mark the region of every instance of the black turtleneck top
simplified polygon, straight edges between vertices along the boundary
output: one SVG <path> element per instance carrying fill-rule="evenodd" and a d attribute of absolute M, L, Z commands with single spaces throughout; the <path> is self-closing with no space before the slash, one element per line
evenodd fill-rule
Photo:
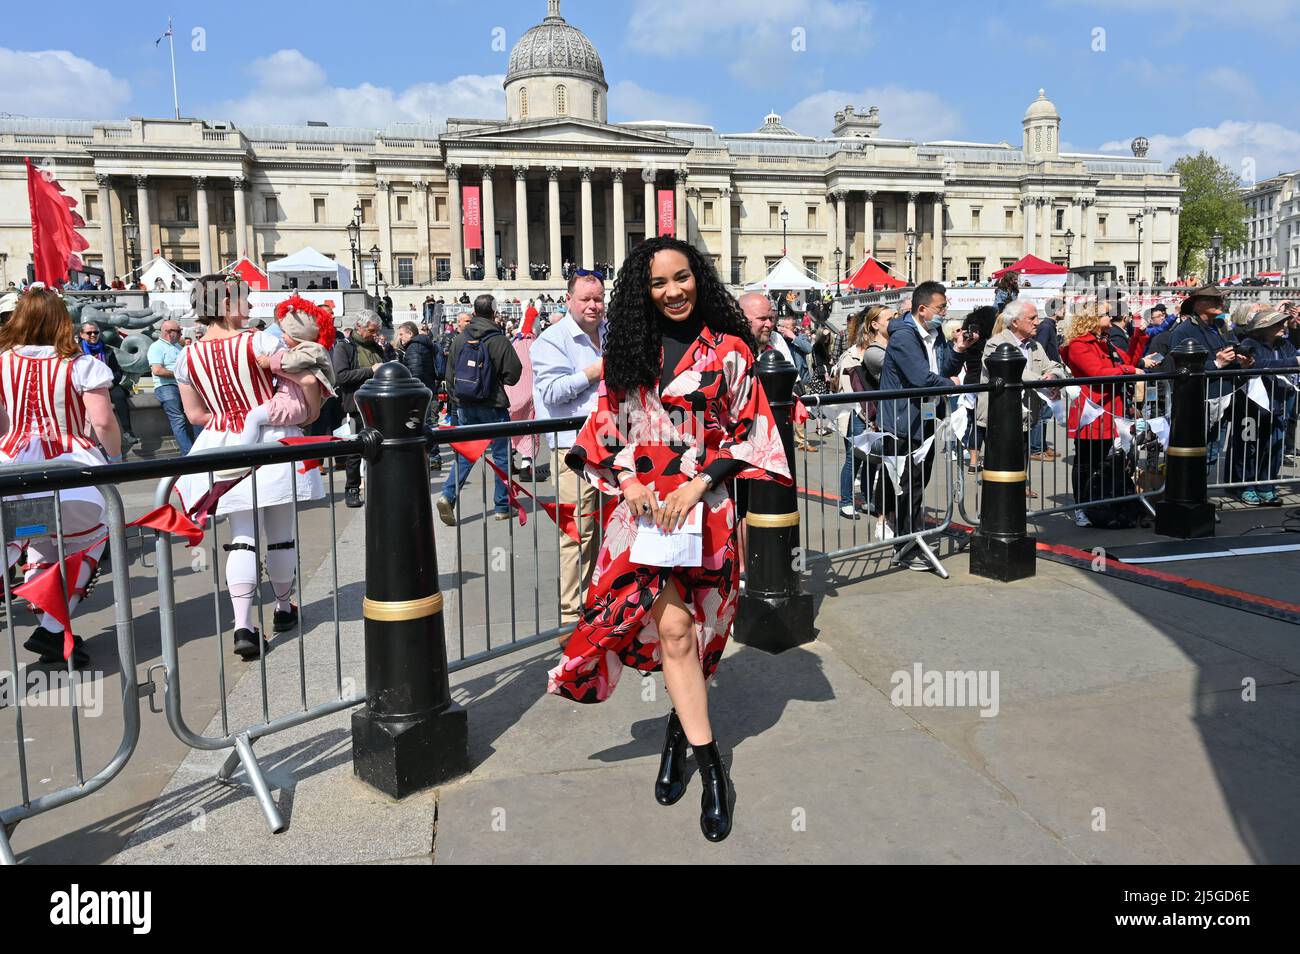
<path fill-rule="evenodd" d="M 703 317 L 694 312 L 684 321 L 674 321 L 659 315 L 659 327 L 661 332 L 663 360 L 659 382 L 660 396 L 676 376 L 676 368 L 705 327 Z M 711 477 L 715 485 L 732 477 L 746 466 L 745 462 L 729 458 L 718 458 L 702 471 Z"/>

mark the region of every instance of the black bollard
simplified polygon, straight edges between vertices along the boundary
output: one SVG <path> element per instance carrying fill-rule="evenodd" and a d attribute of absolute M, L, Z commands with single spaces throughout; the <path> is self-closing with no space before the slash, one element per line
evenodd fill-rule
<path fill-rule="evenodd" d="M 1014 386 L 1022 382 L 1026 359 L 1020 350 L 1005 342 L 985 359 L 994 386 L 988 398 L 980 524 L 972 536 L 970 555 L 970 571 L 972 575 L 1004 582 L 1033 577 L 1036 571 L 1036 537 L 1027 534 L 1025 485 L 1026 481 L 1022 389 Z"/>
<path fill-rule="evenodd" d="M 796 486 L 786 487 L 768 479 L 748 481 L 749 507 L 745 520 L 749 532 L 746 559 L 746 587 L 739 599 L 733 634 L 736 641 L 774 654 L 813 640 L 814 596 L 800 592 L 800 572 L 804 563 L 800 546 L 798 499 Z M 762 355 L 757 363 L 757 376 L 765 392 L 782 439 L 791 474 L 796 475 L 793 447 L 793 387 L 797 374 L 795 367 L 773 349 Z"/>
<path fill-rule="evenodd" d="M 1205 369 L 1208 352 L 1194 341 L 1187 340 L 1171 352 L 1179 377 L 1173 381 L 1170 417 L 1169 445 L 1166 452 L 1165 496 L 1156 506 L 1155 530 L 1158 534 L 1186 539 L 1215 536 L 1215 506 L 1208 501 L 1207 484 L 1207 442 L 1206 419 L 1207 381 Z"/>
<path fill-rule="evenodd" d="M 398 362 L 381 364 L 356 394 L 358 408 L 366 426 L 379 432 L 376 454 L 368 455 L 366 506 L 366 594 L 364 605 L 367 706 L 352 715 L 354 775 L 391 796 L 399 798 L 469 772 L 467 712 L 450 701 L 444 623 L 435 546 L 424 419 L 432 394 Z"/>

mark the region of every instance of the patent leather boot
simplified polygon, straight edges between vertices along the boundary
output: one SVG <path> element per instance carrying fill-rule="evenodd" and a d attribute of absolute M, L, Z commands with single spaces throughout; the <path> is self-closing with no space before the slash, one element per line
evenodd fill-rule
<path fill-rule="evenodd" d="M 684 795 L 686 788 L 685 784 L 687 739 L 675 710 L 670 712 L 658 776 L 655 785 L 655 798 L 662 805 L 668 806 L 676 803 Z"/>
<path fill-rule="evenodd" d="M 703 786 L 700 822 L 702 832 L 709 841 L 718 842 L 726 838 L 732 828 L 732 811 L 730 781 L 715 741 L 711 741 L 706 745 L 693 747 Z"/>

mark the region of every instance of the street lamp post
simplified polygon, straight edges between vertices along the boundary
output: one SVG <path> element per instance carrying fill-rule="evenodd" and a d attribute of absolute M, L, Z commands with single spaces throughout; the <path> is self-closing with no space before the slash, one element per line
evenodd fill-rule
<path fill-rule="evenodd" d="M 840 297 L 841 293 L 841 258 L 843 253 L 841 248 L 837 246 L 834 252 L 835 261 L 836 283 L 837 287 L 835 296 Z"/>
<path fill-rule="evenodd" d="M 354 208 L 354 217 L 347 227 L 352 256 L 353 276 L 352 281 L 353 287 L 357 287 L 357 280 L 360 269 L 360 263 L 359 256 L 360 252 L 359 245 L 361 229 L 362 208 L 359 201 Z"/>
<path fill-rule="evenodd" d="M 137 242 L 139 234 L 139 227 L 136 223 L 131 212 L 126 212 L 124 230 L 128 245 L 128 273 L 134 272 L 136 265 L 136 258 Z"/>
<path fill-rule="evenodd" d="M 783 238 L 783 257 L 788 254 L 787 231 L 787 226 L 789 215 L 788 210 L 783 206 L 780 214 L 780 218 L 782 222 Z"/>
<path fill-rule="evenodd" d="M 914 285 L 914 278 L 913 259 L 916 237 L 916 233 L 914 229 L 908 228 L 905 233 L 907 258 L 908 262 L 908 278 L 909 286 Z"/>
<path fill-rule="evenodd" d="M 1211 279 L 1211 283 L 1217 283 L 1219 277 L 1218 274 L 1219 256 L 1223 238 L 1220 232 L 1216 231 L 1213 235 L 1211 241 L 1211 254 L 1210 259 Z"/>
<path fill-rule="evenodd" d="M 376 244 L 370 251 L 370 256 L 373 268 L 375 293 L 376 304 L 378 308 L 379 292 L 379 266 L 381 251 Z"/>
<path fill-rule="evenodd" d="M 1068 228 L 1064 235 L 1064 243 L 1067 256 L 1067 261 L 1066 266 L 1068 271 L 1071 265 L 1071 249 L 1076 235 Z"/>
<path fill-rule="evenodd" d="M 1144 210 L 1139 210 L 1136 215 L 1136 221 L 1138 232 L 1138 247 L 1137 254 L 1138 258 L 1137 277 L 1140 282 L 1142 278 L 1142 249 Z"/>

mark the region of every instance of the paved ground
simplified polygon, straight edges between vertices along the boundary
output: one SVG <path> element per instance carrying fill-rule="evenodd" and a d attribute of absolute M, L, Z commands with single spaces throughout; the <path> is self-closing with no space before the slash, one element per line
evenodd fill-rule
<path fill-rule="evenodd" d="M 650 861 L 1028 861 L 1070 863 L 1300 861 L 1297 673 L 1300 659 L 1292 625 L 1044 561 L 1035 579 L 1003 586 L 970 577 L 956 540 L 943 545 L 951 580 L 887 568 L 871 554 L 815 564 L 809 586 L 818 596 L 818 641 L 773 657 L 732 643 L 711 693 L 716 732 L 736 784 L 738 825 L 731 840 L 711 846 L 697 832 L 698 787 L 672 809 L 654 804 L 651 789 L 668 701 L 660 681 L 628 672 L 613 699 L 585 708 L 543 694 L 555 650 L 540 646 L 453 674 L 453 695 L 469 712 L 473 772 L 463 779 L 397 803 L 351 778 L 348 714 L 334 715 L 256 744 L 289 828 L 273 837 L 248 791 L 212 781 L 224 753 L 189 752 L 167 732 L 162 717 L 145 712 L 140 748 L 121 776 L 100 793 L 19 826 L 13 840 L 21 859 L 31 862 L 444 862 L 563 860 Z M 508 595 L 514 593 L 521 637 L 554 612 L 553 526 L 542 516 L 523 528 L 479 518 L 472 481 L 460 530 L 467 652 L 497 644 L 510 638 Z M 333 576 L 324 509 L 302 522 L 305 544 L 319 558 L 305 570 L 304 677 L 310 703 L 333 696 L 338 678 L 362 682 L 363 519 L 339 506 L 337 512 L 339 666 L 334 659 Z M 178 603 L 187 620 L 182 654 L 187 722 L 220 735 L 209 570 L 178 576 Z M 890 701 L 898 676 L 920 668 L 998 674 L 997 714 L 982 718 L 974 707 L 900 706 Z M 1268 578 L 1295 580 L 1297 560 L 1284 555 L 1162 566 L 1282 597 Z M 27 708 L 33 781 L 69 769 L 67 710 Z M 268 658 L 267 693 L 273 715 L 299 705 L 298 647 L 290 639 Z M 158 656 L 150 557 L 131 573 L 141 671 Z M 226 657 L 229 724 L 263 714 L 259 671 Z M 89 767 L 113 747 L 114 702 L 106 700 L 104 717 L 81 720 Z M 108 659 L 110 592 L 105 585 L 86 608 L 95 659 Z M 12 710 L 0 711 L 0 799 L 14 803 Z M 810 534 L 865 533 L 866 521 L 847 522 L 809 507 Z M 456 530 L 437 526 L 443 589 L 454 590 Z M 460 652 L 459 604 L 448 598 L 448 641 L 453 657 Z M 139 492 L 127 500 L 133 516 L 149 501 Z"/>

